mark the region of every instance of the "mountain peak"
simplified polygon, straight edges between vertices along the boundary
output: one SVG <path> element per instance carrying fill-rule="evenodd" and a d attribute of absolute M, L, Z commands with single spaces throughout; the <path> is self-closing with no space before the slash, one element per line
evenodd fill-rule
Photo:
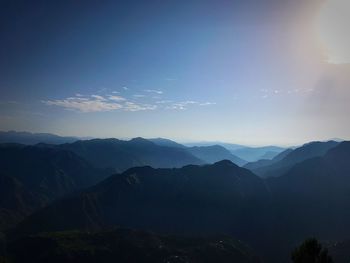
<path fill-rule="evenodd" d="M 140 137 L 134 137 L 136 138 L 132 138 L 130 141 L 130 142 L 145 143 L 150 143 L 154 144 L 152 142 L 144 138 Z"/>
<path fill-rule="evenodd" d="M 229 167 L 236 166 L 238 166 L 231 161 L 229 160 L 222 160 L 220 161 L 219 161 L 213 164 L 213 165 L 218 166 Z"/>

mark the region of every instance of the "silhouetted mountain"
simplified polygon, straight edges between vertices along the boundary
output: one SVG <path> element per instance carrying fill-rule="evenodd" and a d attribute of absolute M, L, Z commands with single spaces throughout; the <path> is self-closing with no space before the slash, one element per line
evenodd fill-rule
<path fill-rule="evenodd" d="M 229 160 L 236 164 L 240 166 L 244 165 L 247 162 L 234 155 L 229 151 L 223 147 L 219 145 L 214 145 L 212 146 L 196 146 L 188 148 L 188 151 L 195 156 L 200 159 L 203 160 L 208 163 L 214 163 L 223 160 Z"/>
<path fill-rule="evenodd" d="M 183 145 L 171 140 L 163 138 L 150 138 L 152 139 L 147 139 L 150 141 L 160 146 L 174 147 L 179 148 L 185 148 L 187 147 Z"/>
<path fill-rule="evenodd" d="M 38 197 L 33 194 L 16 179 L 14 177 L 6 176 L 0 173 L 0 230 L 3 230 L 11 226 L 16 222 L 35 211 L 35 209 L 43 205 L 43 201 Z"/>
<path fill-rule="evenodd" d="M 55 144 L 70 143 L 79 140 L 79 138 L 75 137 L 64 137 L 52 134 L 46 133 L 33 133 L 27 132 L 7 131 L 0 131 L 0 143 L 16 143 L 20 144 L 33 145 L 39 143 Z"/>
<path fill-rule="evenodd" d="M 253 162 L 262 159 L 270 158 L 271 159 L 273 158 L 280 153 L 285 150 L 285 148 L 274 146 L 265 146 L 263 147 L 246 147 L 231 151 L 232 153 L 240 158 L 249 162 Z"/>
<path fill-rule="evenodd" d="M 249 168 L 256 174 L 263 177 L 277 177 L 285 173 L 292 167 L 296 164 L 303 161 L 314 157 L 321 156 L 327 153 L 327 151 L 336 146 L 339 142 L 331 141 L 326 142 L 312 142 L 304 145 L 289 152 L 284 152 L 279 158 L 284 157 L 279 161 L 271 163 L 273 164 L 268 164 L 264 163 L 263 165 L 259 164 L 250 164 L 246 165 L 246 168 Z"/>
<path fill-rule="evenodd" d="M 0 178 L 1 182 L 0 187 L 0 208 L 1 218 L 0 229 L 16 222 L 36 209 L 54 200 L 78 189 L 92 185 L 105 178 L 110 171 L 105 171 L 99 170 L 93 167 L 87 162 L 73 153 L 68 151 L 51 148 L 46 148 L 35 146 L 28 146 L 16 144 L 0 144 Z"/>
<path fill-rule="evenodd" d="M 331 149 L 322 157 L 317 157 L 303 161 L 295 165 L 285 175 L 275 178 L 269 178 L 267 182 L 272 194 L 274 203 L 272 211 L 276 215 L 273 224 L 275 228 L 271 235 L 272 239 L 284 241 L 285 245 L 290 244 L 285 250 L 286 251 L 297 241 L 299 242 L 309 236 L 313 236 L 318 237 L 323 240 L 344 240 L 350 236 L 350 163 L 350 142 L 343 142 Z"/>
<path fill-rule="evenodd" d="M 112 231 L 96 232 L 63 232 L 49 233 L 33 236 L 23 238 L 14 242 L 9 245 L 9 257 L 13 263 L 31 262 L 40 263 L 48 262 L 53 263 L 74 263 L 78 262 L 91 263 L 96 262 L 107 263 L 111 262 L 126 263 L 134 262 L 143 263 L 162 263 L 166 262 L 179 263 L 212 263 L 216 262 L 227 263 L 235 262 L 238 263 L 257 263 L 261 262 L 252 252 L 249 248 L 242 243 L 226 236 L 207 238 L 197 238 L 157 235 L 153 233 L 126 229 L 117 229 Z"/>
<path fill-rule="evenodd" d="M 313 142 L 293 150 L 288 150 L 281 153 L 273 159 L 274 163 L 266 166 L 276 168 L 280 176 L 263 179 L 227 160 L 221 161 L 211 165 L 190 165 L 180 168 L 164 169 L 155 169 L 148 166 L 129 169 L 122 173 L 114 175 L 92 187 L 59 200 L 29 216 L 12 231 L 8 232 L 11 238 L 41 232 L 79 229 L 93 231 L 115 226 L 126 227 L 154 231 L 165 234 L 205 235 L 221 233 L 234 236 L 250 245 L 270 263 L 288 262 L 289 253 L 296 244 L 308 237 L 313 236 L 323 240 L 346 240 L 350 235 L 350 142 Z M 2 170 L 5 189 L 15 188 L 17 194 L 13 203 L 20 207 L 24 199 L 30 201 L 32 193 L 26 189 L 21 190 L 25 184 L 20 177 L 10 177 Z M 117 149 L 130 149 L 129 155 L 140 149 L 143 154 L 153 147 L 171 149 L 175 148 L 160 146 L 140 137 L 127 142 L 117 141 L 117 145 L 125 143 L 129 147 Z M 33 148 L 55 151 L 71 144 L 60 146 L 37 146 Z M 92 140 L 83 142 L 80 146 L 84 150 L 85 142 L 110 145 L 110 140 Z M 106 147 L 97 148 L 96 156 L 102 155 Z M 188 153 L 189 149 L 176 149 Z M 5 191 L 2 196 L 8 198 Z M 27 148 L 23 146 L 15 146 L 21 148 Z"/>
<path fill-rule="evenodd" d="M 57 146 L 61 149 L 69 150 L 73 152 L 92 163 L 95 167 L 104 168 L 113 168 L 118 172 L 124 171 L 132 167 L 149 165 L 156 168 L 166 168 L 181 167 L 190 164 L 204 164 L 204 162 L 194 156 L 184 149 L 176 147 L 172 147 L 160 146 L 148 140 L 141 138 L 135 138 L 128 141 L 126 141 L 115 139 L 98 139 L 79 141 L 69 144 L 64 144 Z"/>
<path fill-rule="evenodd" d="M 148 167 L 132 168 L 122 174 L 117 174 L 89 189 L 72 197 L 57 202 L 33 215 L 18 226 L 17 232 L 22 234 L 49 231 L 77 229 L 99 229 L 110 226 L 117 226 L 151 230 L 164 233 L 187 234 L 201 234 L 199 235 L 222 233 L 231 234 L 243 240 L 249 240 L 253 243 L 264 238 L 267 231 L 262 225 L 267 222 L 264 216 L 269 195 L 263 181 L 248 170 L 239 167 L 229 161 L 222 161 L 212 165 L 198 166 L 191 165 L 178 169 L 155 169 Z"/>

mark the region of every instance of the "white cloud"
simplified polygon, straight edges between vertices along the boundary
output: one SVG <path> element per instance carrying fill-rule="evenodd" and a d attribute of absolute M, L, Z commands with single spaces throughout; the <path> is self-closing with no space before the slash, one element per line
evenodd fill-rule
<path fill-rule="evenodd" d="M 126 101 L 126 99 L 120 96 L 112 95 L 110 95 L 108 96 L 109 100 L 118 101 Z"/>
<path fill-rule="evenodd" d="M 101 101 L 105 101 L 106 99 L 103 97 L 99 95 L 91 95 L 91 97 Z"/>
<path fill-rule="evenodd" d="M 166 109 L 171 110 L 186 110 L 186 109 L 185 105 L 184 105 L 180 103 L 174 103 L 174 104 L 167 106 L 166 105 Z"/>
<path fill-rule="evenodd" d="M 159 94 L 163 94 L 163 91 L 159 90 L 149 89 L 145 90 L 144 91 L 146 92 Z"/>
<path fill-rule="evenodd" d="M 194 101 L 186 101 L 182 102 L 179 102 L 185 105 L 192 104 L 200 104 L 198 102 Z"/>
<path fill-rule="evenodd" d="M 129 101 L 125 103 L 124 110 L 127 111 L 138 111 L 153 110 L 157 109 L 157 107 L 156 105 L 144 104 L 139 104 L 132 102 Z"/>
<path fill-rule="evenodd" d="M 198 104 L 201 106 L 205 106 L 216 105 L 216 103 L 214 102 L 206 102 Z"/>
<path fill-rule="evenodd" d="M 160 105 L 166 109 L 171 110 L 185 110 L 190 106 L 205 106 L 216 105 L 216 103 L 214 102 L 201 102 L 189 100 L 188 101 L 174 102 L 170 100 L 162 100 L 155 102 Z"/>
<path fill-rule="evenodd" d="M 158 101 L 155 103 L 160 104 L 165 104 L 173 102 L 170 100 L 160 100 L 162 101 Z"/>
<path fill-rule="evenodd" d="M 73 97 L 69 97 L 64 99 L 52 100 L 46 100 L 41 102 L 45 104 L 51 106 L 56 106 L 61 107 L 68 110 L 72 110 L 85 113 L 90 112 L 101 112 L 117 110 L 132 111 L 134 112 L 139 111 L 153 110 L 157 109 L 157 105 L 146 104 L 138 103 L 130 101 L 125 98 L 119 96 L 111 95 L 106 95 L 106 97 L 101 96 L 97 95 L 92 95 L 88 97 L 78 97 L 80 96 Z"/>
<path fill-rule="evenodd" d="M 120 109 L 123 107 L 120 104 L 111 102 L 107 102 L 94 98 L 96 99 L 76 98 L 67 98 L 69 99 L 57 100 L 53 100 L 41 101 L 47 105 L 52 106 L 57 106 L 62 107 L 69 110 L 74 110 L 82 112 L 100 112 Z"/>
<path fill-rule="evenodd" d="M 125 86 L 123 86 L 122 89 L 127 90 L 129 90 L 129 88 Z"/>
<path fill-rule="evenodd" d="M 142 98 L 146 96 L 142 94 L 135 94 L 131 97 L 139 98 L 136 102 L 129 98 L 125 98 L 117 95 L 113 95 L 107 94 L 103 96 L 92 94 L 94 95 L 85 95 L 77 94 L 73 97 L 68 97 L 64 99 L 46 100 L 41 102 L 47 105 L 61 107 L 68 110 L 72 110 L 85 113 L 90 112 L 100 112 L 118 110 L 128 111 L 132 112 L 141 111 L 147 111 L 159 109 L 181 110 L 185 110 L 191 106 L 207 106 L 217 104 L 213 102 L 199 102 L 191 100 L 183 101 L 178 102 L 170 100 L 158 100 L 153 104 L 143 103 Z"/>
<path fill-rule="evenodd" d="M 117 91 L 112 91 L 113 94 L 119 94 L 121 92 Z"/>
<path fill-rule="evenodd" d="M 188 105 L 192 105 L 199 104 L 198 102 L 194 101 L 182 101 L 184 102 L 180 102 L 174 103 L 166 107 L 166 109 L 175 110 L 186 110 L 188 106 Z"/>

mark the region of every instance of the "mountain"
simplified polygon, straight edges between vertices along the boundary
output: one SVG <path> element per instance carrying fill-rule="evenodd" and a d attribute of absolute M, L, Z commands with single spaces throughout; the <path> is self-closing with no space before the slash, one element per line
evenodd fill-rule
<path fill-rule="evenodd" d="M 244 148 L 247 146 L 236 144 L 228 143 L 216 141 L 202 141 L 204 142 L 199 142 L 185 143 L 184 145 L 188 147 L 190 147 L 199 146 L 197 147 L 206 146 L 219 145 L 229 150 L 230 151 L 234 151 L 238 149 Z"/>
<path fill-rule="evenodd" d="M 39 211 L 28 218 L 17 227 L 16 234 L 28 234 L 41 232 L 79 229 L 94 230 L 112 226 L 130 227 L 164 233 L 201 235 L 222 233 L 231 234 L 242 240 L 250 240 L 252 245 L 268 235 L 268 229 L 262 226 L 268 221 L 265 217 L 269 194 L 263 180 L 256 176 L 248 170 L 241 168 L 229 161 L 222 161 L 212 165 L 198 166 L 191 165 L 178 169 L 156 169 L 149 167 L 132 168 L 121 174 L 114 175 L 99 184 L 73 196 L 54 203 L 46 208 Z"/>
<path fill-rule="evenodd" d="M 277 240 L 284 240 L 286 251 L 291 248 L 295 242 L 299 242 L 306 237 L 314 236 L 322 240 L 346 240 L 350 235 L 350 167 L 350 142 L 343 142 L 331 149 L 323 156 L 309 159 L 296 164 L 283 175 L 279 177 L 268 178 L 266 182 L 271 192 L 273 203 L 271 211 L 276 215 L 272 222 L 274 226 L 274 230 L 271 234 L 271 238 Z"/>
<path fill-rule="evenodd" d="M 13 222 L 17 222 L 33 212 L 39 207 L 43 206 L 43 202 L 28 189 L 20 182 L 16 179 L 12 177 L 0 174 L 0 230 L 3 230 L 13 225 Z"/>
<path fill-rule="evenodd" d="M 64 262 L 69 263 L 82 262 L 89 263 L 96 262 L 107 263 L 111 262 L 126 263 L 132 262 L 145 263 L 157 263 L 168 262 L 179 263 L 183 262 L 194 263 L 209 263 L 218 262 L 227 263 L 231 262 L 244 263 L 257 263 L 261 262 L 252 252 L 248 247 L 241 242 L 225 236 L 221 236 L 208 238 L 197 238 L 163 235 L 159 235 L 149 232 L 139 231 L 128 229 L 118 229 L 100 232 L 64 232 L 48 233 L 26 237 L 11 243 L 8 246 L 8 256 L 12 263 L 32 262 L 39 263 L 49 262 L 54 263 Z"/>
<path fill-rule="evenodd" d="M 210 165 L 197 166 L 191 165 L 174 169 L 155 169 L 147 166 L 129 169 L 123 173 L 114 175 L 92 187 L 63 199 L 59 200 L 29 216 L 8 234 L 13 237 L 17 237 L 44 232 L 68 230 L 95 231 L 116 226 L 154 231 L 161 234 L 194 235 L 206 236 L 220 233 L 236 237 L 251 246 L 269 262 L 288 262 L 289 254 L 296 244 L 308 237 L 313 236 L 321 240 L 346 240 L 350 235 L 350 155 L 350 142 L 343 142 L 331 147 L 332 143 L 313 143 L 305 145 L 298 150 L 298 155 L 292 154 L 293 160 L 298 160 L 301 153 L 303 157 L 312 156 L 316 150 L 325 149 L 325 144 L 330 148 L 323 156 L 312 157 L 294 164 L 280 176 L 263 179 L 227 160 Z M 282 161 L 295 151 L 285 153 L 276 158 Z"/>
<path fill-rule="evenodd" d="M 104 168 L 112 168 L 117 172 L 122 172 L 132 167 L 149 165 L 156 168 L 166 168 L 181 167 L 190 164 L 204 164 L 204 162 L 191 154 L 184 149 L 177 147 L 160 146 L 148 140 L 141 138 L 135 138 L 129 141 L 125 141 L 116 139 L 101 139 L 83 140 L 72 143 L 59 145 L 54 147 L 71 151 L 92 163 L 95 167 Z"/>
<path fill-rule="evenodd" d="M 0 172 L 5 175 L 13 177 L 20 181 L 24 185 L 32 190 L 37 190 L 43 193 L 49 197 L 61 196 L 79 187 L 85 187 L 90 186 L 103 179 L 102 175 L 106 176 L 107 171 L 103 171 L 95 168 L 88 162 L 70 151 L 55 148 L 51 148 L 36 146 L 29 146 L 14 144 L 2 144 L 0 147 Z"/>
<path fill-rule="evenodd" d="M 0 230 L 17 222 L 35 210 L 58 198 L 82 188 L 90 186 L 105 178 L 110 171 L 100 170 L 95 168 L 89 163 L 73 153 L 65 150 L 35 146 L 28 146 L 16 144 L 1 144 L 0 147 L 0 215 Z"/>
<path fill-rule="evenodd" d="M 230 151 L 223 147 L 219 145 L 214 145 L 212 146 L 196 146 L 187 148 L 189 152 L 198 158 L 208 163 L 214 163 L 223 160 L 229 160 L 238 165 L 238 166 L 242 166 L 247 162 L 232 154 Z"/>
<path fill-rule="evenodd" d="M 16 143 L 20 144 L 33 145 L 39 143 L 55 144 L 70 143 L 79 140 L 79 138 L 75 137 L 64 137 L 52 134 L 46 133 L 33 133 L 27 132 L 7 131 L 0 131 L 0 143 Z"/>
<path fill-rule="evenodd" d="M 263 165 L 255 163 L 247 164 L 245 167 L 252 170 L 256 174 L 263 177 L 277 177 L 283 174 L 296 164 L 298 163 L 314 157 L 322 156 L 327 153 L 327 151 L 338 145 L 338 142 L 332 141 L 326 142 L 313 142 L 305 144 L 302 146 L 291 151 L 283 152 L 281 156 L 278 157 L 279 161 L 275 161 L 268 163 L 265 162 Z"/>
<path fill-rule="evenodd" d="M 262 159 L 271 159 L 275 157 L 277 155 L 285 150 L 285 148 L 274 146 L 265 146 L 263 147 L 246 147 L 238 149 L 231 151 L 232 153 L 240 158 L 249 162 L 253 162 Z"/>
<path fill-rule="evenodd" d="M 156 145 L 163 146 L 179 148 L 185 148 L 187 147 L 183 145 L 171 140 L 163 138 L 150 138 L 152 139 L 147 139 L 150 141 L 156 144 Z"/>
<path fill-rule="evenodd" d="M 266 167 L 284 159 L 287 155 L 293 151 L 292 149 L 286 149 L 286 150 L 280 153 L 271 159 L 262 159 L 254 162 L 250 162 L 244 165 L 243 167 L 250 170 L 255 172 L 255 170 L 262 169 L 260 168 Z"/>
<path fill-rule="evenodd" d="M 214 145 L 198 146 L 187 147 L 183 145 L 170 140 L 161 138 L 155 139 L 147 139 L 158 145 L 163 146 L 173 147 L 185 149 L 190 153 L 199 159 L 209 164 L 211 164 L 223 160 L 229 160 L 238 165 L 243 166 L 247 162 L 234 155 L 228 150 L 224 147 L 218 144 Z"/>

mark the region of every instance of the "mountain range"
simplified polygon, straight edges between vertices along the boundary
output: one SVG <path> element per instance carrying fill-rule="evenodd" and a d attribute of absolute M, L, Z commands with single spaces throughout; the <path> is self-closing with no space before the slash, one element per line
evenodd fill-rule
<path fill-rule="evenodd" d="M 246 164 L 244 167 L 250 169 L 256 174 L 262 177 L 278 177 L 286 172 L 292 167 L 298 163 L 311 158 L 315 157 L 322 156 L 327 153 L 327 151 L 338 145 L 338 142 L 334 141 L 328 141 L 326 142 L 311 142 L 304 145 L 293 150 L 292 149 L 288 149 L 281 153 L 271 160 L 260 160 L 256 162 Z"/>
<path fill-rule="evenodd" d="M 232 154 L 241 159 L 246 161 L 247 162 L 252 162 L 257 161 L 261 159 L 271 159 L 286 149 L 286 148 L 275 146 L 252 147 L 236 144 L 220 142 L 215 141 L 213 142 L 208 142 L 186 143 L 185 146 L 192 147 L 196 146 L 199 147 L 217 145 L 219 145 L 230 151 L 231 153 Z"/>
<path fill-rule="evenodd" d="M 171 140 L 163 138 L 151 138 L 147 140 L 152 142 L 157 145 L 183 149 L 196 147 L 200 147 L 204 149 L 208 152 L 210 150 L 204 148 L 208 146 L 220 146 L 226 149 L 233 155 L 229 159 L 233 161 L 238 165 L 242 165 L 248 162 L 256 161 L 264 158 L 271 159 L 286 148 L 274 146 L 254 147 L 248 147 L 243 145 L 220 142 L 202 142 L 181 144 Z M 53 134 L 45 133 L 32 133 L 28 132 L 6 131 L 0 131 L 0 143 L 15 143 L 31 145 L 40 143 L 51 144 L 57 144 L 72 143 L 81 140 L 91 140 L 91 138 L 69 137 L 64 137 Z M 217 161 L 222 159 L 216 157 L 215 160 Z M 213 160 L 213 157 L 209 158 Z"/>
<path fill-rule="evenodd" d="M 67 137 L 59 136 L 54 134 L 46 133 L 33 133 L 29 132 L 7 131 L 0 131 L 0 143 L 16 143 L 20 144 L 33 145 L 39 143 L 55 144 L 70 143 L 78 140 L 83 138 L 73 137 Z"/>
<path fill-rule="evenodd" d="M 88 230 L 97 230 L 116 225 L 123 227 L 146 229 L 162 233 L 195 234 L 204 233 L 211 234 L 223 232 L 233 234 L 237 237 L 242 238 L 251 235 L 256 236 L 259 226 L 262 221 L 264 210 L 266 203 L 262 200 L 267 200 L 269 194 L 263 180 L 246 169 L 241 168 L 229 161 L 221 161 L 212 165 L 198 166 L 192 165 L 177 169 L 155 169 L 149 166 L 136 168 L 132 168 L 121 174 L 115 174 L 102 182 L 78 194 L 60 201 L 35 214 L 17 228 L 22 232 L 29 233 L 77 229 Z M 47 223 L 43 224 L 36 224 L 37 220 Z M 253 213 L 257 217 L 252 217 Z"/>
<path fill-rule="evenodd" d="M 348 239 L 350 235 L 350 162 L 350 142 L 312 142 L 293 149 L 287 149 L 273 158 L 252 162 L 240 167 L 228 159 L 232 158 L 230 151 L 220 146 L 187 147 L 165 139 L 150 139 L 136 138 L 128 141 L 109 139 L 78 140 L 72 143 L 27 145 L 8 143 L 0 145 L 0 231 L 5 232 L 5 238 L 0 237 L 0 254 L 7 246 L 17 252 L 40 257 L 40 248 L 43 240 L 53 246 L 47 251 L 58 251 L 54 248 L 67 248 L 66 241 L 77 245 L 77 251 L 83 251 L 85 246 L 97 251 L 106 249 L 95 242 L 117 242 L 121 236 L 110 237 L 117 233 L 129 233 L 131 240 L 126 243 L 130 252 L 136 249 L 142 254 L 150 248 L 144 242 L 142 231 L 151 231 L 152 240 L 160 240 L 168 252 L 160 255 L 170 256 L 175 255 L 186 258 L 191 262 L 195 262 L 193 247 L 181 245 L 199 241 L 200 247 L 214 246 L 215 255 L 238 255 L 232 246 L 237 238 L 247 244 L 266 262 L 288 262 L 289 251 L 305 238 L 313 236 L 330 243 Z M 215 238 L 187 241 L 180 236 L 213 237 L 218 235 L 230 236 L 234 238 L 223 242 L 225 250 L 219 249 Z M 339 258 L 347 258 L 339 246 L 335 248 L 331 246 L 330 251 Z M 23 245 L 27 242 L 34 246 L 28 252 Z M 180 240 L 174 246 L 164 240 L 174 240 Z M 222 257 L 233 261 L 241 262 L 235 257 Z M 88 240 L 85 244 L 86 233 L 92 233 Z M 82 252 L 73 255 L 80 259 Z M 55 254 L 47 254 L 52 261 Z M 50 232 L 44 237 L 40 232 Z M 62 259 L 68 252 L 59 255 Z M 125 230 L 114 231 L 115 227 Z M 74 231 L 57 233 L 53 231 Z M 158 256 L 159 250 L 154 250 Z"/>

